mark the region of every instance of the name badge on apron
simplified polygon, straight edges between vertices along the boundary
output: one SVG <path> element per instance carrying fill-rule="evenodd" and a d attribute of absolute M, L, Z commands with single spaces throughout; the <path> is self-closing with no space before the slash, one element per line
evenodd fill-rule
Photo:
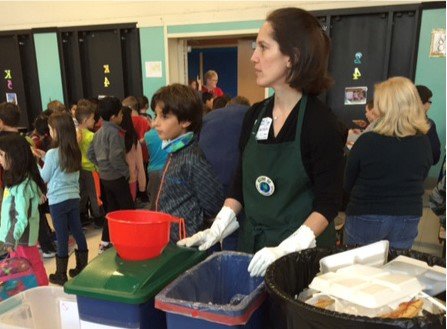
<path fill-rule="evenodd" d="M 275 189 L 275 186 L 273 182 L 269 177 L 265 176 L 259 176 L 256 180 L 255 184 L 257 190 L 261 195 L 266 196 L 270 196 L 274 193 Z"/>
<path fill-rule="evenodd" d="M 272 118 L 268 117 L 264 117 L 266 118 L 263 118 L 258 129 L 256 136 L 256 140 L 267 140 L 272 121 Z"/>

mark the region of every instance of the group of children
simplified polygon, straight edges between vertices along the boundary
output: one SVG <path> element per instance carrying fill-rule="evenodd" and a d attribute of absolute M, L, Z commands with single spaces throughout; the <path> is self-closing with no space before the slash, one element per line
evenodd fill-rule
<path fill-rule="evenodd" d="M 224 198 L 222 186 L 198 145 L 197 138 L 202 122 L 202 103 L 199 95 L 186 85 L 174 84 L 162 88 L 153 96 L 151 107 L 155 114 L 148 131 L 142 135 L 136 130 L 131 98 L 121 101 L 114 97 L 105 97 L 97 102 L 97 112 L 102 120 L 101 126 L 95 133 L 95 104 L 86 100 L 78 101 L 71 114 L 67 111 L 57 109 L 43 114 L 36 119 L 43 127 L 36 126 L 31 139 L 27 140 L 16 131 L 8 133 L 8 127 L 2 119 L 2 111 L 4 107 L 14 106 L 19 114 L 17 106 L 9 103 L 0 104 L 0 163 L 3 169 L 2 178 L 4 189 L 1 218 L 0 239 L 11 256 L 19 256 L 28 259 L 41 285 L 48 285 L 48 279 L 37 247 L 40 227 L 44 226 L 38 206 L 47 200 L 57 239 L 56 272 L 48 276 L 51 283 L 62 285 L 67 281 L 68 250 L 69 233 L 76 239 L 76 267 L 68 271 L 69 276 L 74 277 L 88 264 L 88 248 L 81 224 L 81 210 L 90 204 L 90 212 L 94 218 L 102 218 L 105 212 L 134 208 L 137 191 L 146 195 L 146 171 L 143 165 L 143 147 L 147 150 L 149 157 L 156 157 L 160 150 L 165 154 L 162 167 L 158 164 L 157 176 L 152 184 L 150 175 L 151 208 L 185 219 L 187 235 L 191 235 L 204 228 L 217 213 L 223 204 Z M 107 220 L 103 226 L 100 253 L 111 246 Z M 180 237 L 177 230 L 172 229 L 171 242 L 177 242 Z M 157 147 L 151 142 L 155 131 L 159 142 Z M 47 122 L 47 131 L 40 121 Z M 145 140 L 149 142 L 147 146 L 143 144 Z"/>

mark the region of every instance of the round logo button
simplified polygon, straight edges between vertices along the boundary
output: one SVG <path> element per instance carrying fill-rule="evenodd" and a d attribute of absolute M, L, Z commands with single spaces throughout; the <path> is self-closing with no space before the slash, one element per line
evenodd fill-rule
<path fill-rule="evenodd" d="M 274 193 L 275 189 L 275 186 L 273 182 L 269 177 L 265 176 L 259 176 L 256 180 L 255 184 L 257 190 L 261 195 L 266 196 L 270 196 Z"/>

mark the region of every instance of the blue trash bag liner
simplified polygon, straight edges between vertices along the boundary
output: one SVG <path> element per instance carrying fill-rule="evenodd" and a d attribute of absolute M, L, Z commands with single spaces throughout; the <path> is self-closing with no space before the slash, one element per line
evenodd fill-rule
<path fill-rule="evenodd" d="M 347 250 L 347 247 L 331 248 L 315 248 L 287 255 L 272 263 L 267 270 L 265 277 L 266 288 L 270 300 L 268 313 L 274 328 L 289 329 L 295 328 L 306 329 L 384 329 L 409 328 L 413 329 L 422 328 L 438 329 L 445 328 L 445 314 L 427 314 L 413 318 L 389 319 L 385 318 L 357 316 L 340 313 L 309 305 L 295 298 L 308 286 L 319 271 L 319 262 L 321 258 Z M 426 262 L 430 266 L 436 265 L 446 267 L 445 259 L 411 250 L 399 251 L 390 249 L 388 256 L 388 262 L 400 255 L 411 257 Z M 445 294 L 441 294 L 435 297 L 445 300 Z"/>
<path fill-rule="evenodd" d="M 251 315 L 264 301 L 266 297 L 263 277 L 250 277 L 247 269 L 253 255 L 229 251 L 215 253 L 202 262 L 187 271 L 171 283 L 155 297 L 155 307 L 169 313 L 174 313 L 228 325 L 242 325 L 247 323 Z"/>

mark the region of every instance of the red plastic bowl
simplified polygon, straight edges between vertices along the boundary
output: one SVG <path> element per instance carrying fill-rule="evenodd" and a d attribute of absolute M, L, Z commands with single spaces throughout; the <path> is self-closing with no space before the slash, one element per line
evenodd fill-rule
<path fill-rule="evenodd" d="M 168 243 L 170 236 L 170 223 L 179 221 L 176 217 L 163 213 L 145 210 L 122 210 L 110 212 L 106 216 L 108 222 L 111 241 L 119 256 L 124 260 L 137 261 L 145 260 L 157 257 L 160 255 Z"/>

